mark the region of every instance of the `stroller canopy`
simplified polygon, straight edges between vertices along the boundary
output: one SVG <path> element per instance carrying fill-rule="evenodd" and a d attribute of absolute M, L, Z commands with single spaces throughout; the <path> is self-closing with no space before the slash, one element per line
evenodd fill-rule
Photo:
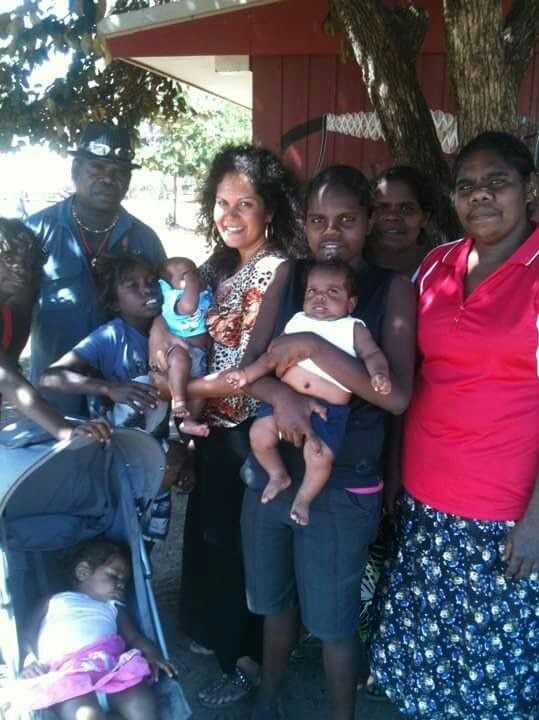
<path fill-rule="evenodd" d="M 113 490 L 108 479 L 113 476 L 130 487 L 133 496 L 141 507 L 147 507 L 158 492 L 165 472 L 165 458 L 161 445 L 151 436 L 136 429 L 117 429 L 106 445 L 79 436 L 68 442 L 31 445 L 17 448 L 0 445 L 0 512 L 7 521 L 9 545 L 21 548 L 51 549 L 64 547 L 108 530 L 114 510 Z"/>

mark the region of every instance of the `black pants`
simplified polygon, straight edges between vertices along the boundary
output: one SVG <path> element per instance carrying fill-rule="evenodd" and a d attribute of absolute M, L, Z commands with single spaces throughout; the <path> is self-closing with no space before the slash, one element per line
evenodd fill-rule
<path fill-rule="evenodd" d="M 240 518 L 244 487 L 240 477 L 240 469 L 249 451 L 249 439 L 248 432 L 250 423 L 246 422 L 234 428 L 212 428 L 209 438 L 196 439 L 195 465 L 197 482 L 188 502 L 185 527 L 180 612 L 182 629 L 191 638 L 214 651 L 223 671 L 227 673 L 233 672 L 238 658 L 247 655 L 260 662 L 262 650 L 262 618 L 254 615 L 247 610 L 241 542 Z"/>

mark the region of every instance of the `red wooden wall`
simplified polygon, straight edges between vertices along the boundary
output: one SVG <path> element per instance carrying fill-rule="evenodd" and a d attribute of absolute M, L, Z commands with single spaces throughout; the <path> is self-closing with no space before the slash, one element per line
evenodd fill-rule
<path fill-rule="evenodd" d="M 253 129 L 255 139 L 279 152 L 283 135 L 299 124 L 328 113 L 340 114 L 371 110 L 358 67 L 352 62 L 343 65 L 339 56 L 341 38 L 328 36 L 322 29 L 327 12 L 327 0 L 282 0 L 271 4 L 217 15 L 197 20 L 154 27 L 109 38 L 108 45 L 113 57 L 149 57 L 153 56 L 242 54 L 250 56 L 253 75 Z M 429 12 L 430 22 L 418 63 L 418 73 L 430 109 L 452 112 L 452 100 L 447 72 L 441 0 L 421 0 L 421 5 Z M 324 164 L 347 162 L 357 165 L 369 175 L 392 162 L 383 141 L 362 140 L 328 132 Z M 293 144 L 286 153 L 286 158 L 302 176 L 309 176 L 315 170 L 320 153 L 321 135 L 318 131 Z M 523 114 L 539 119 L 539 46 L 523 83 L 520 108 Z M 506 12 L 510 2 L 503 0 Z M 397 5 L 405 0 L 394 0 Z"/>
<path fill-rule="evenodd" d="M 254 102 L 253 113 L 253 130 L 255 139 L 279 153 L 283 135 L 297 125 L 327 113 L 338 114 L 372 110 L 358 67 L 353 62 L 343 63 L 337 55 L 284 55 L 280 56 L 255 56 L 251 58 Z M 327 136 L 327 143 L 323 160 L 323 166 L 338 162 L 350 163 L 360 168 L 370 176 L 392 163 L 384 141 L 365 140 L 330 132 Z M 418 72 L 429 107 L 433 110 L 453 111 L 453 105 L 444 52 L 424 53 L 419 58 Z M 315 132 L 293 144 L 286 152 L 285 159 L 302 177 L 308 177 L 316 170 L 321 148 L 322 137 L 320 132 Z M 539 119 L 539 50 L 530 64 L 521 91 L 520 110 L 525 115 Z"/>

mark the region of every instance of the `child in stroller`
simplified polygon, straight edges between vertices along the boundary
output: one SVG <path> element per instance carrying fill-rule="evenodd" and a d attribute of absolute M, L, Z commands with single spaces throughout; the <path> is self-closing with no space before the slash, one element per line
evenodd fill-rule
<path fill-rule="evenodd" d="M 62 720 L 72 720 L 84 715 L 85 720 L 104 720 L 106 715 L 100 708 L 96 692 L 107 694 L 111 709 L 127 720 L 157 720 L 158 714 L 155 696 L 146 681 L 152 678 L 156 681 L 160 670 L 170 677 L 177 675 L 174 665 L 165 659 L 153 643 L 138 632 L 128 615 L 123 603 L 130 572 L 129 550 L 124 545 L 104 539 L 93 539 L 80 546 L 75 553 L 71 565 L 71 590 L 56 594 L 41 602 L 27 626 L 27 646 L 31 650 L 18 683 L 21 695 L 31 710 L 52 707 Z"/>

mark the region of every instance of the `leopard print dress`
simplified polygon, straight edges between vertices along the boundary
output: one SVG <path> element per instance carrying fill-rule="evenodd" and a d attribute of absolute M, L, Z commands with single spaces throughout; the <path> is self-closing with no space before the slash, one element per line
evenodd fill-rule
<path fill-rule="evenodd" d="M 265 292 L 270 284 L 278 267 L 286 258 L 284 254 L 273 250 L 263 249 L 233 275 L 223 280 L 219 280 L 217 269 L 211 257 L 201 266 L 200 271 L 203 280 L 212 288 L 214 296 L 214 305 L 208 312 L 207 319 L 208 331 L 214 342 L 209 353 L 208 372 L 213 374 L 239 365 L 249 342 Z M 205 418 L 211 427 L 232 427 L 255 415 L 258 405 L 256 400 L 246 395 L 239 395 L 230 397 L 208 400 L 205 410 Z"/>

